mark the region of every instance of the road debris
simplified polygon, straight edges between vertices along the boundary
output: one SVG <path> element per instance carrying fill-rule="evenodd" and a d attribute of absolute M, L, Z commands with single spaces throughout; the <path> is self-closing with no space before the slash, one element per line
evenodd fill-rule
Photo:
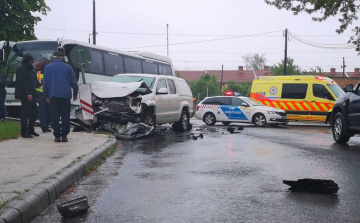
<path fill-rule="evenodd" d="M 308 179 L 300 179 L 296 181 L 291 181 L 283 180 L 283 183 L 288 185 L 292 187 L 288 189 L 294 192 L 308 192 L 317 193 L 332 194 L 336 193 L 339 189 L 338 184 L 331 180 L 314 179 L 310 179 L 306 178 Z"/>
<path fill-rule="evenodd" d="M 192 136 L 193 140 L 197 140 L 197 138 L 199 138 L 203 139 L 203 134 L 201 134 L 195 135 L 195 134 Z"/>
<path fill-rule="evenodd" d="M 227 130 L 230 134 L 234 134 L 241 133 L 241 132 L 235 130 L 243 130 L 243 129 L 242 125 L 241 127 L 239 127 L 236 129 L 232 127 L 228 127 Z"/>
<path fill-rule="evenodd" d="M 71 201 L 66 202 L 57 206 L 57 208 L 60 213 L 63 217 L 68 218 L 76 216 L 87 212 L 89 207 L 88 204 L 88 200 L 86 196 L 84 196 Z"/>

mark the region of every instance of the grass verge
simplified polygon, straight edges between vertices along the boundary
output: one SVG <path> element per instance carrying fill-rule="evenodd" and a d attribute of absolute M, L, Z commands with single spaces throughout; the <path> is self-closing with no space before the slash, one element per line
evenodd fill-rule
<path fill-rule="evenodd" d="M 6 121 L 4 122 L 0 122 L 0 141 L 8 139 L 16 139 L 21 132 L 21 128 L 20 124 L 15 122 L 10 121 Z"/>

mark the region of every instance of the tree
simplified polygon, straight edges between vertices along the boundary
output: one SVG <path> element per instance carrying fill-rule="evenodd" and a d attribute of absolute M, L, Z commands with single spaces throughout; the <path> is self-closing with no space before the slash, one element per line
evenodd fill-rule
<path fill-rule="evenodd" d="M 302 75 L 302 73 L 301 68 L 297 65 L 294 64 L 294 59 L 288 57 L 287 62 L 287 75 Z M 270 67 L 271 74 L 275 76 L 280 76 L 284 75 L 284 61 L 282 58 L 281 62 Z"/>
<path fill-rule="evenodd" d="M 266 59 L 264 54 L 260 54 L 256 53 L 252 54 L 250 53 L 242 57 L 244 61 L 246 71 L 247 70 L 263 70 L 266 63 L 267 59 Z"/>
<path fill-rule="evenodd" d="M 272 5 L 280 9 L 285 9 L 289 11 L 292 11 L 295 16 L 302 12 L 319 15 L 320 16 L 313 16 L 311 20 L 320 22 L 324 21 L 330 17 L 340 15 L 339 21 L 341 26 L 335 31 L 339 34 L 343 33 L 353 22 L 358 20 L 357 12 L 360 10 L 360 0 L 313 0 L 309 1 L 299 0 L 265 0 L 266 4 Z M 356 26 L 352 31 L 356 34 L 350 38 L 348 43 L 353 43 L 356 47 L 356 51 L 360 51 L 360 27 Z"/>
<path fill-rule="evenodd" d="M 240 92 L 242 96 L 250 96 L 251 88 L 252 84 L 251 82 L 237 83 L 233 82 L 235 81 L 229 81 L 227 85 L 222 93 L 226 92 L 226 91 L 230 90 L 234 92 Z"/>
<path fill-rule="evenodd" d="M 175 70 L 175 76 L 179 78 L 183 78 L 182 77 L 179 71 L 177 70 Z"/>
<path fill-rule="evenodd" d="M 207 74 L 202 75 L 197 81 L 193 81 L 189 82 L 189 85 L 192 91 L 193 95 L 197 100 L 201 100 L 205 98 L 207 95 L 207 88 L 208 90 L 208 96 L 212 96 L 219 95 L 219 86 L 220 86 L 216 75 L 212 75 L 207 73 Z M 197 98 L 198 96 L 198 94 L 200 94 L 200 98 Z"/>
<path fill-rule="evenodd" d="M 47 15 L 47 13 L 51 9 L 46 5 L 45 0 L 2 0 L 0 3 L 0 40 L 13 41 L 33 40 L 36 39 L 34 27 L 42 19 L 38 16 L 34 16 L 34 13 L 39 13 L 43 15 Z M 3 68 L 5 64 L 3 61 L 0 65 Z"/>
<path fill-rule="evenodd" d="M 302 75 L 315 75 L 313 76 L 321 75 L 323 76 L 324 75 L 324 71 L 323 70 L 320 66 L 316 66 L 315 68 L 310 68 L 310 70 L 308 71 L 304 71 L 303 70 Z"/>

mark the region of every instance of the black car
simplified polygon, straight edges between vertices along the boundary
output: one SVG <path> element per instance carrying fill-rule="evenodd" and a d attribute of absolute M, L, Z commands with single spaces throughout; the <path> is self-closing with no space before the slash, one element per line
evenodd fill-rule
<path fill-rule="evenodd" d="M 356 133 L 360 133 L 360 83 L 358 83 L 354 88 L 352 84 L 346 85 L 344 89 L 346 93 L 339 97 L 336 101 L 331 114 L 333 136 L 334 140 L 338 143 L 345 143 L 349 141 L 350 137 L 353 137 Z"/>

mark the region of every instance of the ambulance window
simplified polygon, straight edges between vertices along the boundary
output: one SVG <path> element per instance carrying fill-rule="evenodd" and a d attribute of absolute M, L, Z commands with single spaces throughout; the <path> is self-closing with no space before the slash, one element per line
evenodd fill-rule
<path fill-rule="evenodd" d="M 306 97 L 307 90 L 308 86 L 308 84 L 283 84 L 282 93 L 282 98 L 293 99 L 305 99 Z"/>
<path fill-rule="evenodd" d="M 334 100 L 334 99 L 330 93 L 325 87 L 325 86 L 318 84 L 313 84 L 313 95 L 316 97 L 324 99 L 333 100 Z"/>
<path fill-rule="evenodd" d="M 235 106 L 242 106 L 242 103 L 246 103 L 247 104 L 245 101 L 239 98 L 232 98 L 232 105 Z"/>
<path fill-rule="evenodd" d="M 230 105 L 230 99 L 232 98 L 228 97 L 222 97 L 218 98 L 219 100 L 219 105 Z"/>
<path fill-rule="evenodd" d="M 205 100 L 202 104 L 219 105 L 218 104 L 218 99 L 216 98 L 209 98 Z"/>

